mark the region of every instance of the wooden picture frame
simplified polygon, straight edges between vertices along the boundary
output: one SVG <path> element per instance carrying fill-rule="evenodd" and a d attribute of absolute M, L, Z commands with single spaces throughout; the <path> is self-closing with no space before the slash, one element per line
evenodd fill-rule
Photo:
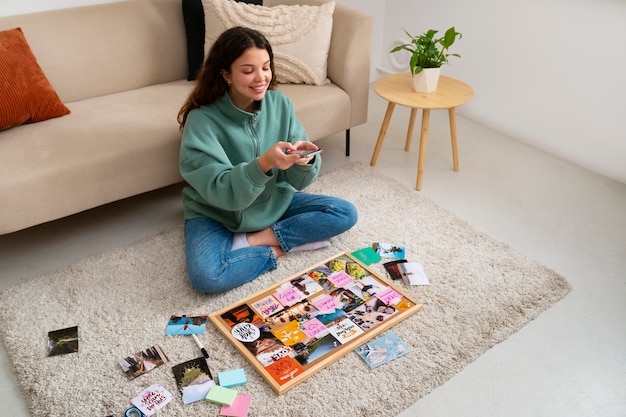
<path fill-rule="evenodd" d="M 316 264 L 240 301 L 209 315 L 209 320 L 258 372 L 279 396 L 314 374 L 421 309 L 422 304 L 412 299 L 385 279 L 377 275 L 352 255 L 342 252 Z"/>

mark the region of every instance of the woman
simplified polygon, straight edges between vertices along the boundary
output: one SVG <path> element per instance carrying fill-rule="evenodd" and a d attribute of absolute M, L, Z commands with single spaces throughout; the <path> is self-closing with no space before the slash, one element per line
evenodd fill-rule
<path fill-rule="evenodd" d="M 357 222 L 356 207 L 343 199 L 299 192 L 317 179 L 321 163 L 320 155 L 303 158 L 292 152 L 317 149 L 295 116 L 293 105 L 285 95 L 276 91 L 272 48 L 266 38 L 256 30 L 236 26 L 221 34 L 211 48 L 194 89 L 180 111 L 178 119 L 183 132 L 180 156 L 180 172 L 189 185 L 183 192 L 187 273 L 191 282 L 199 293 L 223 292 L 252 280 L 265 272 L 277 268 L 277 258 L 294 251 L 315 249 L 331 245 L 328 239 L 346 231 Z"/>

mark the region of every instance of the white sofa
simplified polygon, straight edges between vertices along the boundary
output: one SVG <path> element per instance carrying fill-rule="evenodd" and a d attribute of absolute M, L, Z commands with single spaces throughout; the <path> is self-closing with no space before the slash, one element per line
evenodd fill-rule
<path fill-rule="evenodd" d="M 20 27 L 42 69 L 62 101 L 72 112 L 68 115 L 40 122 L 22 125 L 0 131 L 0 235 L 9 233 L 182 181 L 178 167 L 180 133 L 176 119 L 178 111 L 192 86 L 188 76 L 185 27 L 180 0 L 128 0 L 116 2 L 14 16 L 0 17 L 0 31 Z M 329 84 L 320 86 L 302 85 L 283 85 L 279 86 L 294 102 L 297 114 L 313 140 L 350 129 L 366 121 L 369 79 L 371 16 L 337 2 L 334 13 L 332 36 L 328 62 Z M 320 3 L 315 0 L 299 1 L 284 0 L 293 3 Z M 273 5 L 283 1 L 271 0 Z"/>

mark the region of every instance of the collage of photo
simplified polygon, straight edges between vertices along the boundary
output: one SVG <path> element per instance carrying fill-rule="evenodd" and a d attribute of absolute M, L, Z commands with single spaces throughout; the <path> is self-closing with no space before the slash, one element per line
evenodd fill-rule
<path fill-rule="evenodd" d="M 295 378 L 319 360 L 332 353 L 345 344 L 370 331 L 393 316 L 406 310 L 415 305 L 387 283 L 376 277 L 347 254 L 335 258 L 252 298 L 247 302 L 225 310 L 219 316 L 235 340 L 246 348 L 279 385 Z"/>

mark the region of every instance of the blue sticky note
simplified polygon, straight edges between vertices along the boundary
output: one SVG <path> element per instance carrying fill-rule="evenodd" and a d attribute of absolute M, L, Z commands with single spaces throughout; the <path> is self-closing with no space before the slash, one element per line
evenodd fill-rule
<path fill-rule="evenodd" d="M 233 387 L 243 385 L 247 383 L 246 375 L 243 368 L 235 369 L 218 373 L 219 385 L 223 387 Z"/>

